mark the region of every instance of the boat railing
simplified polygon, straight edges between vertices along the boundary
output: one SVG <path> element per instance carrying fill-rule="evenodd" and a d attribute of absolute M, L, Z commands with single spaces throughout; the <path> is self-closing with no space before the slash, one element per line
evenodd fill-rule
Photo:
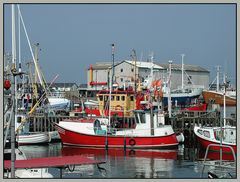
<path fill-rule="evenodd" d="M 203 162 L 203 167 L 201 177 L 203 177 L 203 173 L 204 173 L 205 166 L 211 166 L 215 167 L 215 172 L 218 172 L 216 171 L 223 173 L 225 169 L 226 170 L 231 170 L 236 169 L 236 156 L 234 150 L 232 146 L 223 145 L 219 144 L 209 144 L 206 149 L 206 150 Z M 206 160 L 208 155 L 209 149 L 212 147 L 220 147 L 220 153 L 219 151 L 220 158 L 221 159 L 213 162 L 215 163 L 208 162 Z M 222 155 L 223 153 L 222 148 L 229 148 L 232 154 L 234 160 L 232 161 L 228 161 L 224 160 L 223 162 Z M 228 174 L 231 176 L 229 172 Z"/>

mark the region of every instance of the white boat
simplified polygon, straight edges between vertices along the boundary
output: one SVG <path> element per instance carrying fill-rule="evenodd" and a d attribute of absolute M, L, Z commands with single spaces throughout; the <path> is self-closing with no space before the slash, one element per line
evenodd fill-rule
<path fill-rule="evenodd" d="M 50 137 L 49 133 L 28 133 L 26 134 L 21 134 L 16 136 L 16 141 L 17 141 L 19 145 L 36 144 L 50 143 L 49 142 L 51 141 L 51 137 Z"/>
<path fill-rule="evenodd" d="M 218 145 L 222 145 L 223 147 L 217 146 L 213 146 L 208 150 L 213 150 L 218 152 L 222 149 L 223 152 L 231 152 L 232 148 L 236 154 L 237 150 L 236 139 L 237 138 L 236 133 L 236 126 L 229 126 L 226 122 L 226 83 L 225 74 L 224 76 L 224 86 L 225 84 L 223 99 L 223 125 L 222 127 L 220 122 L 220 127 L 201 127 L 195 126 L 194 128 L 194 132 L 197 138 L 197 139 L 203 148 L 204 146 L 205 150 L 210 144 Z M 223 146 L 228 146 L 226 147 Z"/>
<path fill-rule="evenodd" d="M 234 126 L 225 126 L 221 128 L 222 127 L 201 127 L 195 126 L 194 128 L 194 132 L 196 136 L 198 141 L 202 147 L 206 149 L 209 144 L 220 144 L 221 142 L 221 130 L 223 131 L 222 144 L 224 147 L 224 145 L 231 146 L 236 154 L 237 150 L 236 152 L 236 127 Z M 220 149 L 220 147 L 211 147 L 210 150 L 217 151 L 221 150 Z M 223 153 L 224 152 L 231 152 L 229 148 L 223 147 Z"/>

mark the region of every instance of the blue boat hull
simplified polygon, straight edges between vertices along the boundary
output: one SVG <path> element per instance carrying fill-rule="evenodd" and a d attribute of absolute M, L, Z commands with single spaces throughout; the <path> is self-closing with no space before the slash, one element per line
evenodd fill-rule
<path fill-rule="evenodd" d="M 175 104 L 177 101 L 177 105 L 186 105 L 190 104 L 193 99 L 199 98 L 200 95 L 197 95 L 193 96 L 187 96 L 179 97 L 181 96 L 175 97 L 171 97 L 172 105 L 176 105 Z M 168 97 L 163 97 L 163 102 L 164 106 L 167 106 L 168 104 Z"/>

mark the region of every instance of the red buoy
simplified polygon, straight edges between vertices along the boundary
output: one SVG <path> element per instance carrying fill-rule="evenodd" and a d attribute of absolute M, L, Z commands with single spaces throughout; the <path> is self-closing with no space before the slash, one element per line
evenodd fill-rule
<path fill-rule="evenodd" d="M 6 79 L 5 81 L 4 79 L 4 87 L 7 91 L 11 86 L 11 84 L 10 80 Z"/>

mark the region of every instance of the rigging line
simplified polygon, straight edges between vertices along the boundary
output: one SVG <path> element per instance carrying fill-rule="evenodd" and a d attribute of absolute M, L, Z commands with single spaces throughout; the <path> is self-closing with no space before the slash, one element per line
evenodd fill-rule
<path fill-rule="evenodd" d="M 28 35 L 25 25 L 24 21 L 23 20 L 19 5 L 17 5 L 18 10 L 20 17 L 24 30 L 27 40 L 30 50 L 32 57 L 34 61 L 35 66 L 39 79 L 39 80 L 41 84 L 42 86 L 43 84 L 42 79 L 38 69 L 37 70 L 38 67 L 34 56 L 30 41 Z"/>

